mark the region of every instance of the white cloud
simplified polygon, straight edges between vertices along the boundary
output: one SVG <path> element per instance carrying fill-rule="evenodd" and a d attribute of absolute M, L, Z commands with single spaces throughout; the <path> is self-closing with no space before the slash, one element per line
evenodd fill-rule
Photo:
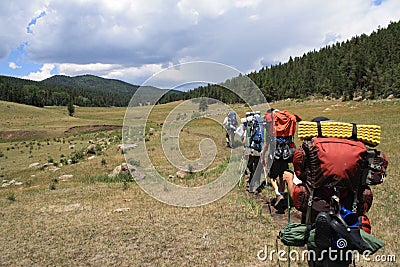
<path fill-rule="evenodd" d="M 27 36 L 27 30 L 26 28 L 33 17 L 37 11 L 41 9 L 42 4 L 40 0 L 36 1 L 15 0 L 11 1 L 0 1 L 0 59 L 6 59 L 12 49 L 17 47 L 26 40 Z"/>
<path fill-rule="evenodd" d="M 338 0 L 334 1 L 306 0 L 299 1 L 285 0 L 278 1 L 266 0 L 204 0 L 200 1 L 176 0 L 165 1 L 123 0 L 111 2 L 107 0 L 85 1 L 76 0 L 64 1 L 46 0 L 30 1 L 0 1 L 0 58 L 5 58 L 9 51 L 23 43 L 30 60 L 40 64 L 55 64 L 59 72 L 68 75 L 89 73 L 106 77 L 119 78 L 137 84 L 155 72 L 170 65 L 193 60 L 208 60 L 230 65 L 244 72 L 256 70 L 263 66 L 285 61 L 290 57 L 300 56 L 309 51 L 365 33 L 369 34 L 379 26 L 386 27 L 390 21 L 398 21 L 400 17 L 400 0 L 387 0 L 376 6 L 371 1 L 361 0 Z"/>
<path fill-rule="evenodd" d="M 37 81 L 40 81 L 45 79 L 51 77 L 51 72 L 55 67 L 55 65 L 53 64 L 43 64 L 43 65 L 40 70 L 41 71 L 36 72 L 32 72 L 28 75 L 21 78 Z"/>
<path fill-rule="evenodd" d="M 96 63 L 94 64 L 57 64 L 56 68 L 57 67 L 59 74 L 71 76 L 75 76 L 79 75 L 90 74 L 112 79 L 117 79 L 129 82 L 136 85 L 140 85 L 149 77 L 153 74 L 158 72 L 162 70 L 163 68 L 161 64 L 145 64 L 141 66 L 137 67 L 124 67 L 123 65 L 113 64 L 106 64 Z"/>
<path fill-rule="evenodd" d="M 15 62 L 9 62 L 9 68 L 14 69 L 20 69 L 21 67 L 22 66 L 18 66 Z"/>

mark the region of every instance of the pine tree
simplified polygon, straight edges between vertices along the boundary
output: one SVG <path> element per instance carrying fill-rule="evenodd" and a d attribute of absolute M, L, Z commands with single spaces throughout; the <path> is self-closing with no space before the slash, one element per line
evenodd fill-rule
<path fill-rule="evenodd" d="M 73 104 L 72 101 L 70 101 L 67 106 L 68 111 L 69 115 L 69 116 L 73 116 L 75 112 L 75 109 Z"/>

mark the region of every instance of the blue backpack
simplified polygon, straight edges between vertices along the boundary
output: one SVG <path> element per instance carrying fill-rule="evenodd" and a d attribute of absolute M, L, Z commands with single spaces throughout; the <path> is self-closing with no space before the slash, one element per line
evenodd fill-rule
<path fill-rule="evenodd" d="M 264 118 L 262 117 L 255 116 L 252 121 L 248 125 L 248 129 L 247 129 L 249 140 L 249 147 L 259 152 L 261 152 L 263 145 L 263 130 Z"/>

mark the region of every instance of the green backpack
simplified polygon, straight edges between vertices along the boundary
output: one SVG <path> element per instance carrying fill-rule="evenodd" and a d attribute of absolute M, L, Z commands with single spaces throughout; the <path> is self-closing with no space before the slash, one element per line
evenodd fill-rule
<path fill-rule="evenodd" d="M 295 222 L 290 222 L 284 226 L 280 231 L 278 237 L 284 245 L 289 246 L 295 246 L 300 247 L 306 245 L 308 241 L 310 233 L 310 230 L 308 230 L 306 225 Z"/>

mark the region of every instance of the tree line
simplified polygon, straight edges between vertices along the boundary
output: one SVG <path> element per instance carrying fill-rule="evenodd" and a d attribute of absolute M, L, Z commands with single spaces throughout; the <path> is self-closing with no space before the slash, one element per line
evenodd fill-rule
<path fill-rule="evenodd" d="M 102 90 L 83 88 L 59 84 L 55 84 L 42 81 L 43 82 L 39 82 L 4 76 L 0 76 L 0 100 L 20 103 L 39 107 L 56 105 L 54 106 L 65 106 L 71 102 L 76 105 L 83 106 L 127 106 L 131 97 L 131 93 L 112 92 L 112 90 Z"/>

